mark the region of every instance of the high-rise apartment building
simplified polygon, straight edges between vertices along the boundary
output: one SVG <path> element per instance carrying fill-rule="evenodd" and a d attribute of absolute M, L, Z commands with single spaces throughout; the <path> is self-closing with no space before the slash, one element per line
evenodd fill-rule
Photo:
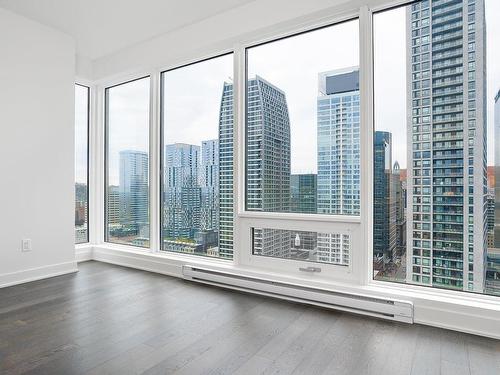
<path fill-rule="evenodd" d="M 233 188 L 234 160 L 234 133 L 233 126 L 234 122 L 233 113 L 233 83 L 224 82 L 219 117 L 219 256 L 225 258 L 231 258 L 233 254 L 233 232 L 234 210 L 234 192 Z"/>
<path fill-rule="evenodd" d="M 116 226 L 120 221 L 120 198 L 119 187 L 111 184 L 108 188 L 106 203 L 107 209 L 107 222 L 108 226 Z"/>
<path fill-rule="evenodd" d="M 83 183 L 78 183 L 78 181 L 75 185 L 75 226 L 80 226 L 88 222 L 88 189 L 87 184 Z"/>
<path fill-rule="evenodd" d="M 138 235 L 146 238 L 149 234 L 149 178 L 148 159 L 149 157 L 147 152 L 131 150 L 125 150 L 119 152 L 119 161 L 120 165 L 119 170 L 119 200 L 120 204 L 119 209 L 119 223 L 130 232 L 134 232 Z"/>
<path fill-rule="evenodd" d="M 247 156 L 246 205 L 248 210 L 272 212 L 290 212 L 290 176 L 291 172 L 290 123 L 285 92 L 258 76 L 248 81 L 247 86 Z M 255 229 L 254 234 L 254 254 L 282 257 L 290 257 L 290 235 L 287 231 L 270 229 Z"/>
<path fill-rule="evenodd" d="M 359 71 L 357 67 L 319 73 L 319 95 L 317 99 L 317 127 L 318 167 L 317 184 L 318 188 L 317 199 L 318 214 L 360 215 L 360 129 L 359 84 Z M 349 264 L 349 257 L 350 239 L 348 234 L 324 234 L 318 233 L 318 261 L 345 265 Z"/>
<path fill-rule="evenodd" d="M 201 191 L 199 183 L 200 159 L 200 147 L 195 145 L 180 143 L 170 144 L 165 146 L 164 168 L 164 185 L 163 240 L 163 245 L 167 241 L 179 241 L 194 242 L 195 235 L 200 229 Z"/>
<path fill-rule="evenodd" d="M 218 232 L 219 223 L 219 143 L 218 139 L 202 141 L 201 152 L 201 167 L 200 176 L 201 198 L 201 230 Z"/>
<path fill-rule="evenodd" d="M 495 214 L 494 237 L 494 247 L 500 249 L 500 89 L 495 97 L 494 114 L 494 137 L 495 157 L 494 155 L 495 163 L 494 171 L 495 181 L 494 191 L 495 207 Z"/>
<path fill-rule="evenodd" d="M 493 188 L 489 188 L 488 193 L 486 197 L 487 213 L 487 248 L 495 248 L 494 239 L 495 217 L 495 193 Z"/>
<path fill-rule="evenodd" d="M 290 211 L 290 125 L 285 93 L 259 76 L 247 81 L 247 199 L 246 204 L 248 210 L 257 211 L 286 212 Z M 220 253 L 232 253 L 233 217 L 233 118 L 232 114 L 233 98 L 233 85 L 225 82 L 223 92 L 219 125 L 220 159 Z M 262 255 L 288 257 L 290 250 L 290 235 L 286 230 L 256 229 L 254 233 L 254 253 Z"/>
<path fill-rule="evenodd" d="M 416 284 L 480 292 L 484 291 L 486 258 L 486 156 L 485 63 L 485 13 L 484 0 L 428 0 L 414 3 L 407 8 L 407 69 L 408 95 L 407 99 L 408 127 L 408 170 L 407 281 Z"/>

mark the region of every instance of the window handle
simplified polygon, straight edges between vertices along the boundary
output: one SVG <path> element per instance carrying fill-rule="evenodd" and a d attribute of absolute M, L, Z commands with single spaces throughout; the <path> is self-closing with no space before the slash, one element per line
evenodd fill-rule
<path fill-rule="evenodd" d="M 317 267 L 314 267 L 311 266 L 307 267 L 300 267 L 299 269 L 300 271 L 313 273 L 314 272 L 321 272 L 321 268 Z"/>

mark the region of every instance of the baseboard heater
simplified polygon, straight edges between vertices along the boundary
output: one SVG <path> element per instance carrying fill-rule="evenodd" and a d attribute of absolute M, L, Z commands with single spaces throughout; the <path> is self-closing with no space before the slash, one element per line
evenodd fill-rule
<path fill-rule="evenodd" d="M 231 272 L 216 270 L 185 265 L 182 270 L 184 279 L 206 284 L 267 296 L 339 310 L 407 323 L 413 323 L 413 304 L 409 301 L 405 301 L 373 297 L 359 294 L 354 294 L 302 286 L 300 285 L 241 275 Z"/>

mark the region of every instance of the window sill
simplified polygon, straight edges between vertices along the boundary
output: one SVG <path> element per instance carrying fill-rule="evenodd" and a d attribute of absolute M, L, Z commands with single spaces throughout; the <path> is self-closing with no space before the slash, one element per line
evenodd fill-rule
<path fill-rule="evenodd" d="M 144 249 L 105 243 L 93 247 L 92 260 L 100 261 L 143 270 L 182 278 L 182 267 L 188 265 L 235 272 L 245 276 L 250 276 L 322 289 L 348 293 L 361 294 L 367 296 L 411 301 L 414 305 L 414 322 L 474 334 L 500 339 L 500 300 L 495 296 L 469 295 L 461 292 L 442 290 L 428 290 L 422 287 L 393 285 L 389 283 L 373 281 L 368 285 L 359 285 L 328 281 L 313 277 L 303 278 L 239 266 L 230 261 L 188 255 L 168 253 L 154 253 Z"/>

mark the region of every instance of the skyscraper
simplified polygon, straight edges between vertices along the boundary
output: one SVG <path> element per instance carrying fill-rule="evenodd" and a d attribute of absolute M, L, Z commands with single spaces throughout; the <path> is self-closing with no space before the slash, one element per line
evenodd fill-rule
<path fill-rule="evenodd" d="M 246 184 L 247 188 L 247 209 L 255 211 L 286 212 L 290 211 L 290 124 L 285 92 L 258 76 L 248 81 L 247 86 L 247 180 Z M 254 250 L 255 254 L 283 257 L 288 257 L 290 252 L 290 235 L 287 231 L 270 229 L 255 229 L 254 234 Z"/>
<path fill-rule="evenodd" d="M 318 174 L 317 178 L 318 192 L 318 213 L 324 214 L 360 215 L 360 143 L 359 86 L 359 72 L 358 67 L 319 73 L 319 95 L 317 99 L 317 133 L 318 155 Z M 348 234 L 318 234 L 318 260 L 321 261 L 345 265 L 349 264 L 349 257 L 350 239 Z"/>
<path fill-rule="evenodd" d="M 119 172 L 119 204 L 120 202 L 119 218 L 120 224 L 130 233 L 134 232 L 142 237 L 149 237 L 149 200 L 148 183 L 149 179 L 148 160 L 148 152 L 129 150 L 125 150 L 119 152 L 119 161 L 120 165 Z"/>
<path fill-rule="evenodd" d="M 487 248 L 491 248 L 495 247 L 494 240 L 495 215 L 495 198 L 494 189 L 488 189 L 488 192 L 486 196 L 487 214 Z"/>
<path fill-rule="evenodd" d="M 75 226 L 81 226 L 87 223 L 88 217 L 88 191 L 87 184 L 75 182 Z"/>
<path fill-rule="evenodd" d="M 247 209 L 255 211 L 286 212 L 290 211 L 290 125 L 286 100 L 284 92 L 259 76 L 247 82 L 247 135 Z M 221 253 L 232 252 L 232 236 L 233 204 L 232 186 L 233 166 L 233 123 L 232 112 L 233 98 L 233 87 L 231 83 L 225 83 L 222 95 L 219 137 L 220 147 L 220 234 L 221 238 L 220 249 Z M 254 233 L 254 250 L 255 254 L 286 257 L 290 251 L 290 235 L 286 230 L 256 229 Z"/>
<path fill-rule="evenodd" d="M 120 195 L 118 186 L 110 185 L 108 188 L 106 204 L 107 202 L 107 220 L 108 226 L 116 226 L 120 221 Z"/>
<path fill-rule="evenodd" d="M 298 213 L 317 213 L 317 174 L 292 174 L 290 178 L 290 192 L 291 196 L 290 211 Z"/>
<path fill-rule="evenodd" d="M 200 226 L 202 230 L 212 230 L 217 232 L 219 228 L 219 143 L 218 139 L 204 141 L 202 142 L 201 151 L 201 170 L 200 175 L 201 197 L 201 222 Z"/>
<path fill-rule="evenodd" d="M 494 194 L 495 206 L 495 214 L 494 237 L 494 247 L 500 249 L 500 89 L 495 97 L 494 116 L 494 129 L 495 164 L 494 170 L 495 180 Z"/>
<path fill-rule="evenodd" d="M 374 134 L 374 196 L 373 209 L 374 213 L 373 232 L 373 236 L 374 256 L 381 259 L 382 263 L 386 263 L 392 260 L 392 254 L 396 243 L 392 239 L 393 231 L 391 225 L 392 220 L 391 215 L 391 208 L 393 187 L 392 178 L 392 133 L 383 131 L 376 131 Z"/>
<path fill-rule="evenodd" d="M 233 167 L 234 157 L 234 136 L 233 125 L 234 121 L 233 114 L 233 83 L 224 82 L 220 107 L 219 124 L 219 257 L 231 258 L 233 254 L 233 232 L 234 212 Z"/>
<path fill-rule="evenodd" d="M 199 185 L 200 155 L 200 147 L 195 145 L 180 143 L 166 145 L 165 149 L 164 180 L 164 192 L 163 241 L 179 241 L 194 242 L 195 234 L 200 228 L 201 190 Z"/>
<path fill-rule="evenodd" d="M 396 229 L 396 256 L 401 256 L 406 253 L 406 198 L 406 179 L 403 175 L 397 160 L 394 164 L 392 172 L 393 178 L 393 184 L 395 187 L 395 199 Z"/>
<path fill-rule="evenodd" d="M 418 284 L 479 292 L 483 292 L 485 282 L 486 234 L 486 206 L 484 200 L 486 184 L 485 49 L 485 35 L 484 0 L 430 0 L 414 3 L 407 8 L 407 77 L 409 92 L 407 100 L 408 126 L 408 170 L 407 281 Z"/>

